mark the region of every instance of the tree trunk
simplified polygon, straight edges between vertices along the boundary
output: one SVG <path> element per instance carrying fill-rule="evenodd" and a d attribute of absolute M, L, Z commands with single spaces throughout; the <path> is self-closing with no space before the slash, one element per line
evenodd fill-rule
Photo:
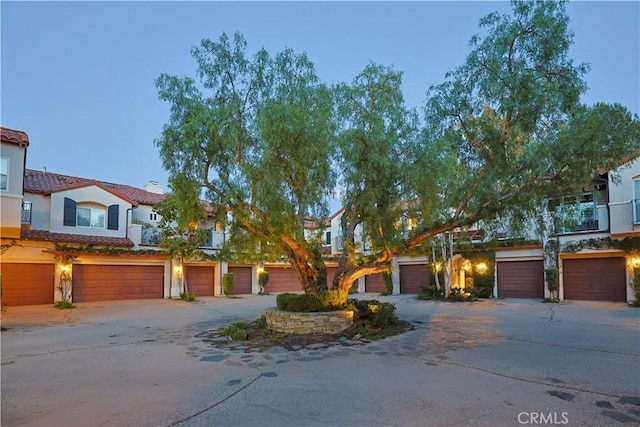
<path fill-rule="evenodd" d="M 305 293 L 317 293 L 323 290 L 327 290 L 327 272 L 319 248 L 300 245 L 295 241 L 283 236 L 283 241 L 285 244 L 285 253 L 298 277 L 300 283 Z"/>

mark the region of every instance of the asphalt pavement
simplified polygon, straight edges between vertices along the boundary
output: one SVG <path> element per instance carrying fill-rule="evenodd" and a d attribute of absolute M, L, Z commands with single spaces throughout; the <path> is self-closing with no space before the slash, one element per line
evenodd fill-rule
<path fill-rule="evenodd" d="M 401 426 L 640 425 L 640 309 L 617 303 L 568 302 L 560 304 L 546 304 L 531 300 L 484 300 L 473 303 L 422 302 L 409 295 L 384 297 L 362 295 L 395 303 L 400 317 L 413 323 L 415 330 L 368 344 L 290 351 L 277 346 L 261 353 L 221 349 L 202 339 L 206 332 L 237 321 L 255 319 L 275 303 L 275 296 L 251 295 L 236 299 L 213 297 L 190 303 L 174 300 L 157 300 L 78 304 L 73 310 L 58 310 L 48 306 L 9 307 L 2 317 L 1 426 L 191 426 Z"/>

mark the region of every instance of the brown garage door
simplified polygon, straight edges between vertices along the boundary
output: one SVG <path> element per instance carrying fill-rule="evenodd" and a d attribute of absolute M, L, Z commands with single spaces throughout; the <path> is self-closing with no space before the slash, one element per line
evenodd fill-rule
<path fill-rule="evenodd" d="M 425 264 L 421 264 L 417 265 L 400 265 L 400 293 L 407 294 L 417 294 L 421 292 L 421 287 L 428 286 L 430 277 Z"/>
<path fill-rule="evenodd" d="M 498 296 L 502 298 L 544 298 L 544 265 L 542 260 L 536 261 L 505 261 L 497 263 Z"/>
<path fill-rule="evenodd" d="M 214 296 L 214 290 L 215 266 L 194 266 L 190 265 L 185 267 L 185 274 L 187 281 L 187 288 L 189 293 L 198 296 Z"/>
<path fill-rule="evenodd" d="M 327 267 L 327 284 L 329 289 L 331 289 L 333 280 L 337 271 L 337 267 Z"/>
<path fill-rule="evenodd" d="M 365 292 L 370 293 L 382 293 L 385 289 L 383 277 L 383 273 L 376 273 L 378 274 L 369 275 L 365 276 Z"/>
<path fill-rule="evenodd" d="M 303 289 L 294 270 L 292 268 L 270 267 L 265 270 L 269 272 L 269 282 L 265 288 L 266 292 L 296 292 L 303 291 Z"/>
<path fill-rule="evenodd" d="M 228 272 L 234 274 L 234 294 L 252 294 L 252 267 L 229 267 Z"/>
<path fill-rule="evenodd" d="M 73 302 L 109 301 L 116 300 L 145 299 L 164 298 L 164 266 L 139 266 L 117 265 L 73 265 Z"/>
<path fill-rule="evenodd" d="M 564 298 L 572 300 L 618 301 L 622 302 L 626 301 L 626 271 L 625 258 L 618 258 L 563 259 L 563 276 Z"/>
<path fill-rule="evenodd" d="M 0 268 L 2 276 L 2 303 L 10 306 L 38 304 L 53 304 L 54 282 L 54 273 L 55 269 L 53 264 L 24 264 L 0 263 Z"/>

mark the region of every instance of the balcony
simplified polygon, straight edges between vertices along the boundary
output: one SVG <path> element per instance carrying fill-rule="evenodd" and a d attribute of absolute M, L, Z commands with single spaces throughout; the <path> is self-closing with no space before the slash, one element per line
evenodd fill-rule
<path fill-rule="evenodd" d="M 633 213 L 633 224 L 636 225 L 640 225 L 640 199 L 634 199 L 633 201 L 632 199 Z"/>
<path fill-rule="evenodd" d="M 30 202 L 23 202 L 22 206 L 21 219 L 21 224 L 24 225 L 30 225 L 32 220 L 32 203 Z"/>
<path fill-rule="evenodd" d="M 209 229 L 206 230 L 207 238 L 206 242 L 201 247 L 205 249 L 221 249 L 225 241 L 225 232 L 219 232 Z M 162 238 L 160 229 L 152 227 L 142 229 L 141 244 L 147 246 L 158 246 Z"/>
<path fill-rule="evenodd" d="M 147 246 L 158 246 L 161 239 L 161 234 L 159 229 L 154 227 L 144 227 L 142 230 L 141 240 L 141 244 Z"/>

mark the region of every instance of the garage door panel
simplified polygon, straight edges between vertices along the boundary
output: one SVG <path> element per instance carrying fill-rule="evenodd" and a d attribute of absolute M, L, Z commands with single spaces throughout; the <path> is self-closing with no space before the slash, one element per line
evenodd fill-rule
<path fill-rule="evenodd" d="M 10 306 L 40 304 L 52 304 L 54 296 L 54 276 L 55 268 L 53 264 L 34 264 L 0 263 L 0 270 L 2 273 L 2 302 Z"/>
<path fill-rule="evenodd" d="M 187 288 L 189 293 L 198 296 L 213 296 L 214 292 L 215 266 L 197 266 L 189 265 L 185 267 L 185 276 L 187 280 Z"/>
<path fill-rule="evenodd" d="M 369 275 L 365 276 L 365 292 L 370 293 L 382 293 L 385 289 L 385 287 L 382 273 L 376 273 L 378 274 Z"/>
<path fill-rule="evenodd" d="M 498 296 L 504 298 L 544 298 L 544 265 L 542 260 L 535 260 L 531 261 L 505 261 L 497 263 Z"/>
<path fill-rule="evenodd" d="M 303 291 L 303 288 L 299 281 L 296 272 L 291 268 L 273 267 L 269 267 L 265 269 L 269 274 L 269 282 L 265 288 L 265 291 L 270 293 L 275 292 L 296 292 Z"/>
<path fill-rule="evenodd" d="M 228 272 L 234 274 L 234 294 L 252 294 L 252 267 L 242 267 L 236 266 L 234 267 L 229 267 Z"/>
<path fill-rule="evenodd" d="M 73 302 L 113 301 L 118 300 L 164 298 L 164 266 L 141 266 L 119 265 L 73 265 Z"/>
<path fill-rule="evenodd" d="M 626 301 L 626 261 L 624 257 L 611 258 L 563 259 L 563 279 L 564 299 L 573 300 L 614 301 L 622 302 Z"/>
<path fill-rule="evenodd" d="M 428 286 L 430 278 L 430 274 L 425 264 L 418 264 L 416 265 L 400 265 L 400 293 L 407 294 L 417 294 L 421 292 L 421 287 Z"/>

